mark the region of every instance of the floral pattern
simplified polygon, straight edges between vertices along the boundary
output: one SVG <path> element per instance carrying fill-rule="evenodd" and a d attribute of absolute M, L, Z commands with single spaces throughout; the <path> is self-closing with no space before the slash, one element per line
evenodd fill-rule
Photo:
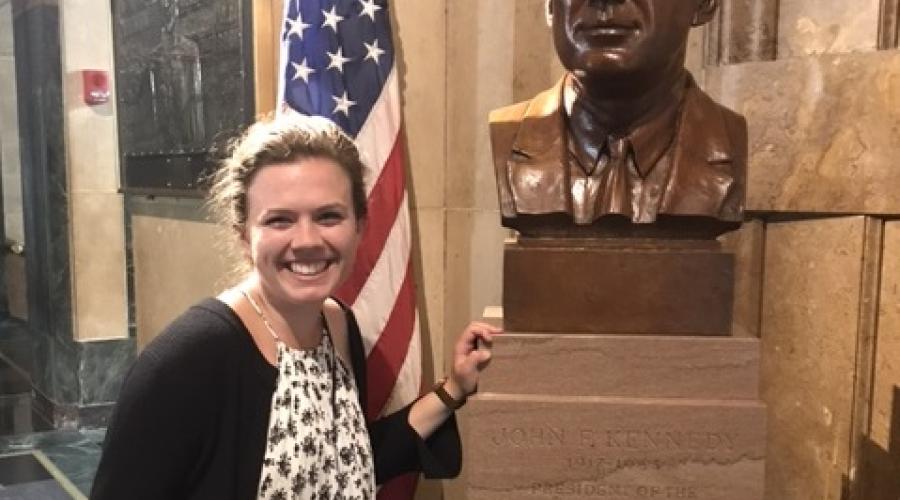
<path fill-rule="evenodd" d="M 258 498 L 270 500 L 371 500 L 375 498 L 374 466 L 370 442 L 352 374 L 336 355 L 329 333 L 325 330 L 319 346 L 311 350 L 292 349 L 277 340 L 278 377 L 272 401 L 267 442 L 258 491 Z"/>

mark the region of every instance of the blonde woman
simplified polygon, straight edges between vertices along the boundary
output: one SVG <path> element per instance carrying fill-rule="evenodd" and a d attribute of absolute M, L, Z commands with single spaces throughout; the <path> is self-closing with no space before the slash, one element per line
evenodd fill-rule
<path fill-rule="evenodd" d="M 94 500 L 149 499 L 374 499 L 377 484 L 401 473 L 421 470 L 429 477 L 453 477 L 460 470 L 461 450 L 453 412 L 474 390 L 491 353 L 485 348 L 499 331 L 487 324 L 471 323 L 458 338 L 449 377 L 433 391 L 398 412 L 367 425 L 363 411 L 366 369 L 361 334 L 351 311 L 331 297 L 350 272 L 366 216 L 362 163 L 353 142 L 331 123 L 319 118 L 289 117 L 256 123 L 233 146 L 230 157 L 216 175 L 210 196 L 225 225 L 232 227 L 251 269 L 241 283 L 188 309 L 143 351 L 126 380 L 109 429 L 91 496 Z"/>

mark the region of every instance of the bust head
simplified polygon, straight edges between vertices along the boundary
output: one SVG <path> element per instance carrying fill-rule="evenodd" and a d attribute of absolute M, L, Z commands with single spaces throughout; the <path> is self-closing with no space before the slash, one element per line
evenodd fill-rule
<path fill-rule="evenodd" d="M 612 81 L 630 88 L 640 88 L 642 81 L 656 81 L 670 74 L 680 72 L 684 63 L 688 32 L 691 27 L 703 25 L 712 18 L 718 5 L 718 0 L 547 0 L 555 47 L 563 66 L 588 86 Z"/>

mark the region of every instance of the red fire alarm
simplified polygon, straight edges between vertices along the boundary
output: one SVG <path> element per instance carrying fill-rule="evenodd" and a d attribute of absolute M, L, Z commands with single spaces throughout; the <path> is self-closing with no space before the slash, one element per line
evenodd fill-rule
<path fill-rule="evenodd" d="M 83 99 L 85 104 L 93 106 L 103 104 L 108 102 L 110 97 L 109 85 L 109 81 L 107 72 L 102 70 L 82 70 L 83 82 Z"/>

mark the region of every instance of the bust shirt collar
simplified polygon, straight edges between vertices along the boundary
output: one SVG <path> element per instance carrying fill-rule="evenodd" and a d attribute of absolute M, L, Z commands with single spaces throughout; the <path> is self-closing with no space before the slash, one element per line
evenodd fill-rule
<path fill-rule="evenodd" d="M 672 92 L 677 95 L 661 113 L 657 113 L 645 121 L 634 126 L 624 134 L 626 141 L 630 145 L 634 163 L 642 177 L 646 177 L 660 159 L 669 149 L 676 134 L 679 115 L 687 88 L 693 83 L 689 73 Z M 567 75 L 563 88 L 563 111 L 568 118 L 578 92 L 575 82 L 571 75 Z M 621 132 L 608 131 L 598 127 L 601 131 L 604 143 L 608 141 L 610 136 L 621 137 Z M 609 151 L 609 144 L 601 144 L 598 151 Z M 580 147 L 574 139 L 571 147 Z"/>

